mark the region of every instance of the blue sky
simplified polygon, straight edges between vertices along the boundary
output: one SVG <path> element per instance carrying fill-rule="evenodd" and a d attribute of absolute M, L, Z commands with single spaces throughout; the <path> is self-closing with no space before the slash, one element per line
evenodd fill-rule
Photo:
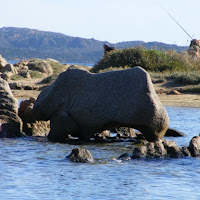
<path fill-rule="evenodd" d="M 181 25 L 193 38 L 200 39 L 200 28 L 198 20 L 200 19 L 200 11 L 199 13 L 200 4 L 200 0 L 0 0 L 1 9 L 0 16 L 0 27 L 24 27 L 37 29 L 47 31 L 59 32 L 67 35 L 88 38 L 93 38 L 98 40 L 107 41 L 114 43 L 124 41 L 128 41 L 141 40 L 146 42 L 155 41 L 180 45 L 189 45 L 190 39 L 184 32 L 167 14 L 161 7 L 164 7 Z"/>

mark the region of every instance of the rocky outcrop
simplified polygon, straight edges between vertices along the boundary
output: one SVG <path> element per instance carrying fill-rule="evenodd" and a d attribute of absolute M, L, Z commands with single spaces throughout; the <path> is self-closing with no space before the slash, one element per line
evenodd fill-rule
<path fill-rule="evenodd" d="M 92 154 L 91 155 L 90 151 L 87 150 L 82 148 L 77 148 L 73 149 L 70 155 L 66 157 L 69 159 L 73 162 L 80 163 L 90 163 L 94 162 L 94 160 Z"/>
<path fill-rule="evenodd" d="M 14 98 L 14 97 L 7 82 L 4 80 L 0 78 L 0 138 L 7 138 L 18 137 L 22 136 L 22 122 L 20 118 L 19 118 L 17 114 L 18 112 L 18 102 L 16 98 Z"/>
<path fill-rule="evenodd" d="M 139 67 L 135 67 L 128 70 L 116 71 L 98 74 L 93 74 L 86 71 L 75 69 L 69 69 L 59 75 L 55 82 L 41 92 L 33 108 L 33 112 L 37 120 L 50 120 L 51 129 L 48 136 L 50 140 L 63 140 L 68 134 L 81 139 L 88 139 L 92 137 L 97 133 L 106 130 L 123 126 L 134 128 L 140 131 L 147 140 L 154 141 L 163 137 L 164 136 L 169 124 L 169 120 L 168 115 L 164 107 L 161 103 L 155 91 L 149 75 L 146 71 Z"/>
<path fill-rule="evenodd" d="M 23 131 L 27 134 L 25 135 L 34 136 L 47 136 L 50 130 L 50 124 L 48 120 L 48 122 L 42 121 L 36 121 L 32 114 L 32 110 L 35 102 L 35 98 L 31 97 L 30 96 L 29 100 L 25 100 L 20 103 L 19 110 L 19 115 L 21 118 L 23 122 Z"/>

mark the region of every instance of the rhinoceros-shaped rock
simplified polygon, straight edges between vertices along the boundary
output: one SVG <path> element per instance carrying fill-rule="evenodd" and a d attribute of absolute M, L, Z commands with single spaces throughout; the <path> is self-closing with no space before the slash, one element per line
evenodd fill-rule
<path fill-rule="evenodd" d="M 159 100 L 149 75 L 145 70 L 140 67 L 135 67 L 130 69 L 96 74 L 81 70 L 70 68 L 59 75 L 55 82 L 43 90 L 36 101 L 33 109 L 33 113 L 36 119 L 45 121 L 50 120 L 50 127 L 51 129 L 48 138 L 53 141 L 62 141 L 68 134 L 83 139 L 88 139 L 94 136 L 95 133 L 118 127 L 131 127 L 140 131 L 147 140 L 154 141 L 163 137 L 168 127 L 169 123 L 168 115 L 164 107 Z"/>

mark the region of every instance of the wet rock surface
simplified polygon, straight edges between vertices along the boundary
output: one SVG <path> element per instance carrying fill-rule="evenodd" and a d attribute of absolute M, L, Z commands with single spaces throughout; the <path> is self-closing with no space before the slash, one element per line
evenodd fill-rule
<path fill-rule="evenodd" d="M 94 162 L 94 160 L 92 154 L 91 155 L 90 151 L 87 150 L 82 148 L 74 148 L 69 156 L 67 156 L 68 159 L 73 162 L 80 163 L 90 163 Z"/>

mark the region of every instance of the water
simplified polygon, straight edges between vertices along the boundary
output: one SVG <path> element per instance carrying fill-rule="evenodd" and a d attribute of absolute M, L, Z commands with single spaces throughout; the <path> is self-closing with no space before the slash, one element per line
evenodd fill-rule
<path fill-rule="evenodd" d="M 133 160 L 125 162 L 117 161 L 117 157 L 123 153 L 132 153 L 132 143 L 93 144 L 87 145 L 74 145 L 54 143 L 50 143 L 46 139 L 27 137 L 28 138 L 10 139 L 0 139 L 0 200 L 10 199 L 23 200 L 35 199 L 39 200 L 72 199 L 92 199 L 146 199 L 200 199 L 200 158 L 169 159 Z M 170 140 L 174 140 L 181 146 L 187 146 L 192 136 L 199 135 L 200 129 L 199 125 L 200 117 L 200 109 L 192 108 L 167 107 L 171 122 L 169 127 L 182 131 L 188 135 L 183 138 L 167 138 Z M 73 163 L 64 158 L 71 153 L 71 150 L 76 147 L 81 147 L 90 150 L 94 158 L 98 160 L 95 164 L 83 164 Z"/>

